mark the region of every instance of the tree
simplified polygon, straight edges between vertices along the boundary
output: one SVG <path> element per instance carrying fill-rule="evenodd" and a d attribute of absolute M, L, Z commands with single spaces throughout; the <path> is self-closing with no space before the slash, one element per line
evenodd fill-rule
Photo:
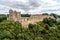
<path fill-rule="evenodd" d="M 48 13 L 44 13 L 41 15 L 50 15 Z"/>
<path fill-rule="evenodd" d="M 57 19 L 58 17 L 58 15 L 53 13 L 51 13 L 50 16 L 52 16 Z"/>
<path fill-rule="evenodd" d="M 54 19 L 50 18 L 45 18 L 44 20 L 43 18 L 43 23 L 45 23 L 49 25 L 49 26 L 58 22 Z"/>
<path fill-rule="evenodd" d="M 0 14 L 0 22 L 4 21 L 2 20 L 7 20 L 7 16 L 8 15 Z"/>
<path fill-rule="evenodd" d="M 13 21 L 7 20 L 2 19 L 4 20 L 0 22 L 0 40 L 60 40 L 60 21 L 57 20 L 56 22 L 56 19 L 48 18 L 44 18 L 46 19 L 42 19 L 44 20 L 40 22 L 36 22 L 35 24 L 30 24 L 29 23 L 28 28 L 23 28 L 21 24 L 21 23 Z"/>
<path fill-rule="evenodd" d="M 5 40 L 9 39 L 9 40 L 13 39 L 18 40 L 19 39 L 18 36 L 19 32 L 20 33 L 22 28 L 21 24 L 13 21 L 8 21 L 10 20 L 6 21 L 6 20 L 0 23 L 0 39 L 3 40 L 7 39 Z"/>
<path fill-rule="evenodd" d="M 22 17 L 30 17 L 30 15 L 28 14 L 21 14 Z"/>

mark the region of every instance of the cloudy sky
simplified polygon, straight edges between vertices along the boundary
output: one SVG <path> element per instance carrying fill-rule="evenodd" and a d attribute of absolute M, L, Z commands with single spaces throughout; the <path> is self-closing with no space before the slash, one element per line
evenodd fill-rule
<path fill-rule="evenodd" d="M 42 13 L 46 12 L 47 13 L 52 13 L 50 12 L 58 14 L 60 13 L 60 0 L 0 0 L 0 14 L 3 13 L 5 14 L 9 12 L 9 9 L 12 9 L 17 11 L 21 11 L 23 13 L 34 13 L 32 14 L 38 13 Z"/>

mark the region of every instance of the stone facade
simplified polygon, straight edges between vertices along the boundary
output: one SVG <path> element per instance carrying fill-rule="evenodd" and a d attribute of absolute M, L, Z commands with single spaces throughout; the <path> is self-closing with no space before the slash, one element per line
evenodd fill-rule
<path fill-rule="evenodd" d="M 32 23 L 32 24 L 36 22 L 41 21 L 45 18 L 47 18 L 51 17 L 51 16 L 39 14 L 32 15 L 29 17 L 21 17 L 21 12 L 17 12 L 12 10 L 9 10 L 9 18 L 7 19 L 17 21 L 21 23 L 23 25 L 21 26 L 28 27 L 28 24 L 31 23 Z"/>

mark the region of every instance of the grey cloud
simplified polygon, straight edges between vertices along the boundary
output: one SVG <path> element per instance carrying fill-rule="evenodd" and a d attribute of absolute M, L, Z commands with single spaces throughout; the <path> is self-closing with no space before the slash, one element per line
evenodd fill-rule
<path fill-rule="evenodd" d="M 0 4 L 9 6 L 14 8 L 21 9 L 27 11 L 31 9 L 35 9 L 36 8 L 40 6 L 40 5 L 37 0 L 30 0 L 25 4 L 24 4 L 21 2 L 17 2 L 13 1 L 15 2 L 5 1 L 0 1 Z M 30 7 L 31 5 L 31 8 Z"/>
<path fill-rule="evenodd" d="M 38 4 L 40 3 L 36 0 L 29 0 L 29 4 L 34 7 L 38 7 L 42 4 Z"/>
<path fill-rule="evenodd" d="M 42 12 L 51 11 L 52 12 L 52 11 L 57 11 L 60 10 L 60 9 L 56 10 L 55 9 L 51 10 L 51 9 L 49 9 L 50 8 L 54 7 L 54 5 L 51 6 L 50 4 L 46 3 L 43 6 L 42 4 L 44 3 L 43 1 L 40 0 L 30 0 L 27 2 L 26 3 L 20 2 L 20 1 L 12 1 L 12 2 L 9 0 L 4 1 L 4 0 L 0 0 L 0 3 L 1 5 L 5 5 L 11 7 L 12 8 L 20 9 L 26 11 L 32 10 L 33 11 L 33 10 L 36 10 L 36 11 L 42 11 Z M 4 8 L 0 7 L 0 10 L 5 10 L 6 11 L 7 10 L 8 12 L 9 8 L 3 7 Z M 41 10 L 37 8 L 41 7 L 41 9 L 48 8 L 46 10 Z M 55 6 L 59 6 L 59 4 Z M 41 3 L 43 3 L 41 4 Z M 44 0 L 45 1 L 45 0 Z M 1 8 L 2 8 L 2 9 Z M 48 10 L 47 10 L 48 9 Z"/>
<path fill-rule="evenodd" d="M 47 12 L 50 11 L 48 12 L 60 11 L 60 9 L 50 9 L 46 10 L 41 10 L 41 12 Z"/>

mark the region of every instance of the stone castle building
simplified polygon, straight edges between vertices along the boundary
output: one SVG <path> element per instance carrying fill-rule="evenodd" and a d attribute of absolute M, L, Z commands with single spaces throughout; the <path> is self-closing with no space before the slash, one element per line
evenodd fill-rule
<path fill-rule="evenodd" d="M 28 24 L 30 23 L 34 23 L 40 21 L 41 21 L 45 18 L 48 18 L 52 16 L 44 15 L 40 14 L 30 15 L 30 17 L 23 17 L 21 16 L 21 12 L 17 12 L 12 10 L 9 10 L 9 18 L 7 19 L 17 21 L 21 23 L 23 25 L 21 26 L 28 27 Z"/>

